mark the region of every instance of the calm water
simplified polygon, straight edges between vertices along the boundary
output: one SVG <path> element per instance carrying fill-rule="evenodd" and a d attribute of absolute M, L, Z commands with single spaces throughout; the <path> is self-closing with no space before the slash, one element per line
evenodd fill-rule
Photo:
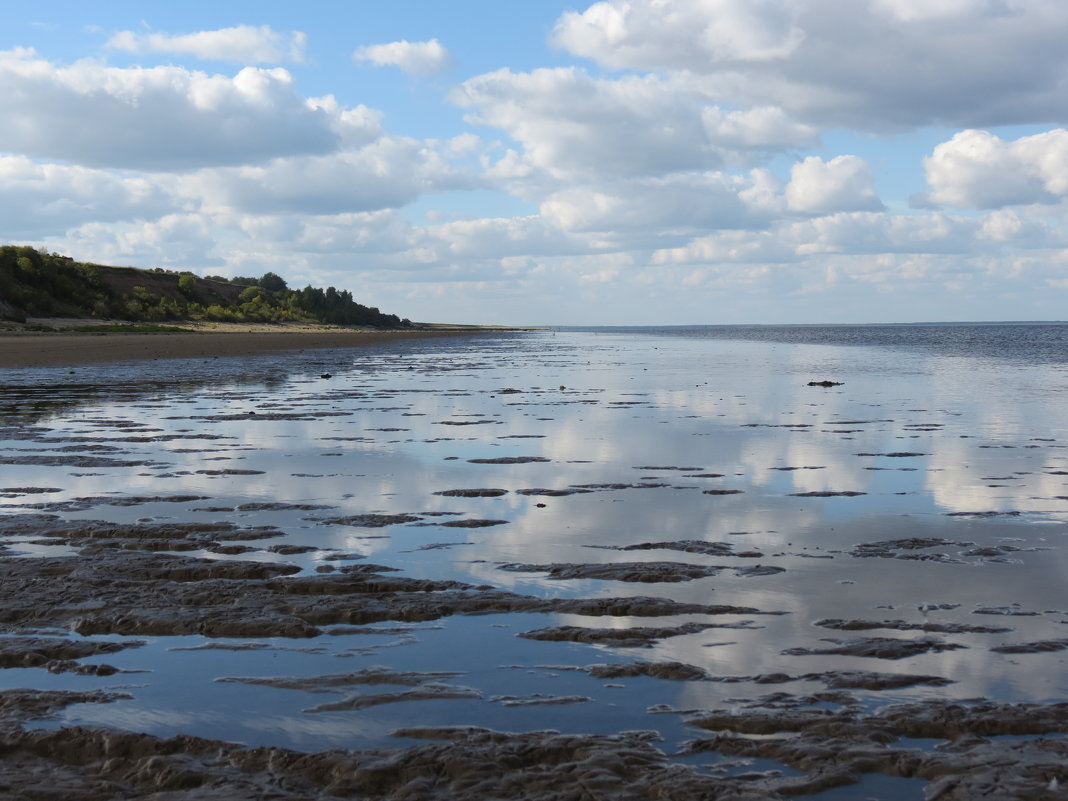
<path fill-rule="evenodd" d="M 747 326 L 704 326 L 630 329 L 622 328 L 577 328 L 568 330 L 604 333 L 641 333 L 659 336 L 792 344 L 887 348 L 944 356 L 1014 359 L 1035 364 L 1044 363 L 1065 364 L 1068 360 L 1068 323 L 983 323 L 977 324 Z"/>
<path fill-rule="evenodd" d="M 388 733 L 405 725 L 470 724 L 517 731 L 545 728 L 593 732 L 658 728 L 670 744 L 694 736 L 680 715 L 649 715 L 648 707 L 712 708 L 777 690 L 803 694 L 823 685 L 810 681 L 768 686 L 632 678 L 604 681 L 578 668 L 603 662 L 679 661 L 723 677 L 849 669 L 940 675 L 955 685 L 857 694 L 873 707 L 910 696 L 1060 701 L 1068 694 L 1067 651 L 1009 656 L 991 647 L 1068 637 L 1066 533 L 1068 529 L 1068 325 L 955 325 L 576 330 L 493 335 L 278 357 L 8 372 L 0 392 L 0 488 L 52 487 L 60 492 L 0 497 L 4 514 L 24 513 L 43 503 L 66 519 L 217 521 L 278 526 L 287 534 L 241 556 L 190 555 L 290 562 L 309 572 L 343 552 L 417 577 L 455 579 L 544 597 L 653 596 L 688 602 L 741 605 L 783 615 L 737 615 L 715 620 L 735 626 L 663 639 L 647 648 L 533 641 L 515 635 L 546 626 L 626 627 L 701 622 L 704 617 L 591 618 L 573 615 L 488 615 L 382 627 L 382 633 L 265 641 L 260 651 L 233 651 L 200 637 L 150 638 L 149 644 L 98 661 L 151 672 L 101 678 L 23 669 L 0 670 L 2 687 L 128 688 L 132 701 L 70 709 L 63 722 L 106 723 L 165 735 L 179 732 L 310 749 L 395 745 Z M 387 704 L 357 711 L 307 712 L 336 697 L 229 682 L 219 678 L 326 675 L 378 666 L 396 670 L 455 671 L 471 698 Z M 1011 632 L 935 635 L 964 648 L 900 659 L 782 653 L 866 635 L 914 639 L 920 632 L 885 629 L 846 633 L 813 624 L 824 618 L 1005 625 Z M 673 583 L 551 578 L 536 566 L 643 561 L 728 566 L 714 576 Z M 323 524 L 307 511 L 240 511 L 238 505 L 265 501 L 330 505 L 332 516 L 377 513 L 424 515 L 419 522 L 373 529 Z M 912 537 L 943 538 L 951 543 L 919 551 L 938 558 L 862 557 L 858 545 Z M 629 544 L 716 541 L 761 557 L 711 556 L 668 549 L 616 550 Z M 77 452 L 86 443 L 105 447 L 96 466 L 26 464 L 26 456 Z M 5 538 L 14 558 L 67 553 L 24 536 Z M 108 506 L 99 497 L 199 495 L 211 500 Z M 431 513 L 508 521 L 488 528 L 447 529 Z M 587 699 L 554 706 L 507 706 L 501 699 L 538 694 Z M 558 496 L 519 492 L 596 484 L 651 485 Z M 484 486 L 508 490 L 498 498 L 446 497 L 440 491 Z M 501 465 L 469 461 L 508 456 L 537 456 L 547 461 Z M 314 547 L 286 557 L 266 549 L 281 542 Z M 735 570 L 758 564 L 782 571 L 749 577 Z M 132 456 L 146 464 L 124 468 L 105 461 Z M 818 379 L 843 383 L 831 388 L 807 386 Z M 918 605 L 944 605 L 924 616 Z"/>

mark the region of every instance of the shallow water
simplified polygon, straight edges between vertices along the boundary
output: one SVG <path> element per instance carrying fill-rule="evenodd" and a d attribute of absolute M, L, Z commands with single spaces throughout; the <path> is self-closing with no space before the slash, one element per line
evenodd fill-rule
<path fill-rule="evenodd" d="M 503 730 L 609 733 L 633 729 L 658 729 L 669 750 L 698 734 L 677 711 L 736 706 L 778 691 L 802 694 L 824 689 L 819 673 L 844 670 L 941 676 L 954 684 L 851 691 L 866 709 L 923 697 L 1051 702 L 1068 696 L 1068 601 L 1063 592 L 1068 514 L 1068 370 L 1055 359 L 981 347 L 946 346 L 714 337 L 676 332 L 561 331 L 402 342 L 383 347 L 198 363 L 166 362 L 57 370 L 8 370 L 0 396 L 0 503 L 5 517 L 32 512 L 118 523 L 226 522 L 279 529 L 282 536 L 240 540 L 245 552 L 181 551 L 184 556 L 297 564 L 303 573 L 366 561 L 400 570 L 394 575 L 467 582 L 545 598 L 650 596 L 688 603 L 749 607 L 751 612 L 610 618 L 554 613 L 458 615 L 299 640 L 141 636 L 142 646 L 85 660 L 140 672 L 99 677 L 24 668 L 0 670 L 0 687 L 125 688 L 130 700 L 72 707 L 47 726 L 95 722 L 162 735 L 184 733 L 310 750 L 404 744 L 389 733 L 404 727 L 468 724 Z M 260 685 L 232 679 L 327 676 L 371 669 L 449 673 L 443 697 L 318 710 L 359 694 L 404 692 L 405 685 L 349 686 L 317 692 Z M 528 639 L 518 634 L 554 626 L 617 629 L 715 624 L 637 647 Z M 553 577 L 550 566 L 661 563 L 708 568 L 709 576 L 669 581 Z M 947 647 L 898 659 L 799 652 L 870 637 L 931 640 Z M 735 681 L 672 681 L 644 676 L 594 678 L 587 665 L 677 661 Z M 8 558 L 69 555 L 80 547 L 24 533 L 0 537 Z M 990 650 L 1003 645 L 1063 640 L 1066 650 L 1009 654 Z M 369 514 L 411 516 L 406 521 L 372 528 L 331 520 Z M 494 498 L 436 493 L 477 487 L 506 490 Z M 827 619 L 866 621 L 868 629 L 840 630 L 815 623 Z M 794 680 L 772 686 L 744 679 L 772 672 Z M 869 544 L 929 537 L 927 547 Z M 693 543 L 727 543 L 717 552 L 695 553 Z M 1003 627 L 1006 631 L 941 631 L 946 627 Z M 473 461 L 536 456 L 512 465 Z M 279 546 L 308 546 L 304 553 L 281 553 Z M 446 525 L 463 521 L 497 521 L 476 527 Z M 807 386 L 829 378 L 841 386 Z"/>

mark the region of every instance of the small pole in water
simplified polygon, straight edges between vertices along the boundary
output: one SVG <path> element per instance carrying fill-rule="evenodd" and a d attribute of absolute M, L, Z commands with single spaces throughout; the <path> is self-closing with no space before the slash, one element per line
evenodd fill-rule
<path fill-rule="evenodd" d="M 928 622 L 928 612 L 936 608 L 935 605 L 929 603 L 924 601 L 916 608 L 921 612 L 924 622 L 925 627 Z"/>

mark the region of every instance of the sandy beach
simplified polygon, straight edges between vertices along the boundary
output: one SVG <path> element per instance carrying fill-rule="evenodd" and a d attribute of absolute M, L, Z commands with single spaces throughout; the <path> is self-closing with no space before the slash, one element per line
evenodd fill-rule
<path fill-rule="evenodd" d="M 408 339 L 454 336 L 460 333 L 472 333 L 478 330 L 460 327 L 440 330 L 391 331 L 361 330 L 307 326 L 217 325 L 198 326 L 195 333 L 170 332 L 164 333 L 80 333 L 21 331 L 0 331 L 0 368 L 54 367 L 127 361 L 183 358 L 206 359 L 279 352 L 332 348 L 362 347 L 378 343 Z"/>
<path fill-rule="evenodd" d="M 738 801 L 877 799 L 1059 799 L 1068 755 L 1063 584 L 1068 523 L 1068 411 L 1047 401 L 1065 382 L 1061 369 L 903 351 L 630 334 L 488 332 L 477 336 L 386 340 L 350 350 L 289 349 L 277 359 L 205 358 L 176 373 L 165 359 L 62 370 L 13 370 L 0 393 L 0 774 L 10 797 L 32 799 L 43 778 L 73 798 L 473 799 L 728 799 Z"/>

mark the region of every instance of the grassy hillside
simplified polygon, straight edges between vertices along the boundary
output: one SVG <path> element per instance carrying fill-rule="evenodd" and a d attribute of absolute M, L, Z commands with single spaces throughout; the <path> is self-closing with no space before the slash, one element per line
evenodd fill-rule
<path fill-rule="evenodd" d="M 276 322 L 295 321 L 393 328 L 409 327 L 411 322 L 357 303 L 347 290 L 312 288 L 290 289 L 281 277 L 271 272 L 259 278 L 200 277 L 188 272 L 115 267 L 77 262 L 68 257 L 42 252 L 28 246 L 0 246 L 0 319 L 24 321 L 27 316 L 107 318 L 154 322 L 185 319 L 242 322 Z"/>

